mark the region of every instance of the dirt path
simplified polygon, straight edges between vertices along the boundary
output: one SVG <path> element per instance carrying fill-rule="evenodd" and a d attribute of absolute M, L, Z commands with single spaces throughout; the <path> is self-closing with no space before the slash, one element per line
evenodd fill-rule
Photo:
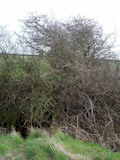
<path fill-rule="evenodd" d="M 61 144 L 56 144 L 55 142 L 54 146 L 55 144 L 56 149 L 62 152 L 66 155 L 72 160 L 91 160 L 87 158 L 82 155 L 78 154 L 74 154 L 67 151 Z"/>

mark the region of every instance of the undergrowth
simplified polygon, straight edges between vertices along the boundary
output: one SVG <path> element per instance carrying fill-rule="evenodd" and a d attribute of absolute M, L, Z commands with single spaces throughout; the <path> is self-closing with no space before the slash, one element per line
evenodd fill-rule
<path fill-rule="evenodd" d="M 58 128 L 62 127 L 70 135 L 86 141 L 93 141 L 100 144 L 104 144 L 113 151 L 120 151 L 120 131 L 119 122 L 120 116 L 119 112 L 120 100 L 120 92 L 119 88 L 120 80 L 119 68 L 115 69 L 111 69 L 111 65 L 108 60 L 96 59 L 92 60 L 88 58 L 84 59 L 71 53 L 67 52 L 58 55 L 38 56 L 30 56 L 10 55 L 4 54 L 0 56 L 0 127 L 5 128 L 9 131 L 13 125 L 16 131 L 20 132 L 23 137 L 26 137 L 28 133 L 28 129 L 30 126 L 47 129 L 53 128 Z"/>

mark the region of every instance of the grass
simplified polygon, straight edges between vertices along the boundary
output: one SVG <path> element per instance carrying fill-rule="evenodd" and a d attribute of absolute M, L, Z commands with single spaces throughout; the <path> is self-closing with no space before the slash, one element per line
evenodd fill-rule
<path fill-rule="evenodd" d="M 18 160 L 23 151 L 24 141 L 20 136 L 19 134 L 13 135 L 14 134 L 9 134 L 4 136 L 2 136 L 4 135 L 0 136 L 0 160 L 5 159 L 5 160 L 10 159 L 14 159 L 16 156 L 16 160 L 18 157 Z"/>
<path fill-rule="evenodd" d="M 38 133 L 34 133 L 32 134 L 26 139 L 21 138 L 19 134 L 15 134 L 1 135 L 0 138 L 0 160 L 14 160 L 12 159 L 19 160 L 55 160 L 67 160 L 67 156 L 57 150 L 56 149 L 53 144 L 54 143 L 50 142 L 49 137 L 44 135 L 44 133 L 42 136 L 40 132 L 39 131 L 39 135 Z"/>
<path fill-rule="evenodd" d="M 82 141 L 80 141 L 76 139 L 71 138 L 69 135 L 65 134 L 64 134 L 61 132 L 59 132 L 56 136 L 55 138 L 56 142 L 62 144 L 69 152 L 78 154 L 78 153 L 85 156 L 89 157 L 90 159 L 99 160 L 120 160 L 120 152 L 118 153 L 114 153 L 109 150 L 108 149 L 97 144 L 91 143 L 86 143 Z"/>
<path fill-rule="evenodd" d="M 102 147 L 96 144 L 92 143 L 86 143 L 72 138 L 68 135 L 61 132 L 59 132 L 53 137 L 49 137 L 47 133 L 48 132 L 44 132 L 38 129 L 36 130 L 32 129 L 31 134 L 25 139 L 21 138 L 21 136 L 15 132 L 10 134 L 4 135 L 0 135 L 0 160 L 49 160 L 66 160 L 70 159 L 71 153 L 74 157 L 74 155 L 78 155 L 77 159 L 82 159 L 78 157 L 81 155 L 86 158 L 83 159 L 100 160 L 119 160 L 120 158 L 120 153 L 114 153 L 104 147 Z M 63 147 L 66 151 L 67 152 L 63 152 L 57 148 L 55 144 L 59 144 L 58 145 Z"/>

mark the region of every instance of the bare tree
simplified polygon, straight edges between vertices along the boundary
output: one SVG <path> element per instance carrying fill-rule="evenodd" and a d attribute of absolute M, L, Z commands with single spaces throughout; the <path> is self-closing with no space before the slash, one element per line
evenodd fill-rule
<path fill-rule="evenodd" d="M 17 51 L 16 47 L 14 35 L 14 33 L 9 33 L 11 32 L 7 31 L 7 27 L 5 26 L 0 26 L 0 53 L 5 54 L 12 54 L 16 53 L 16 49 Z"/>
<path fill-rule="evenodd" d="M 85 17 L 81 17 L 77 16 L 79 17 L 74 18 L 66 23 L 65 26 L 67 31 L 69 35 L 69 40 L 71 43 L 71 50 L 79 54 L 83 57 L 90 57 L 95 58 L 109 56 L 111 47 L 111 45 L 108 45 L 107 40 L 108 42 L 109 35 L 107 36 L 104 35 L 102 29 L 103 28 L 96 23 L 93 19 L 86 19 Z"/>
<path fill-rule="evenodd" d="M 107 57 L 111 56 L 111 45 L 108 44 L 108 40 L 109 36 L 104 36 L 102 29 L 93 19 L 87 19 L 83 17 L 78 16 L 77 18 L 72 18 L 72 19 L 68 21 L 63 23 L 58 21 L 52 21 L 48 16 L 44 15 L 40 16 L 31 14 L 28 19 L 24 20 L 23 34 L 24 33 L 21 38 L 24 38 L 24 43 L 29 47 L 31 52 L 43 54 L 48 53 L 57 54 L 58 52 L 62 54 L 65 52 L 73 53 L 82 57 L 93 58 L 103 57 Z"/>

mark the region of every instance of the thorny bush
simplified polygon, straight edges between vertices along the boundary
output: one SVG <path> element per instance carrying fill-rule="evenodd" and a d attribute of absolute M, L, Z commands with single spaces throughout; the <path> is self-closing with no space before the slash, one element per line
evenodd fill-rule
<path fill-rule="evenodd" d="M 31 50 L 31 52 L 39 53 L 39 55 L 30 56 L 10 55 L 4 54 L 0 56 L 0 126 L 9 129 L 13 126 L 25 136 L 24 134 L 29 127 L 40 127 L 49 128 L 54 122 L 59 127 L 73 136 L 84 140 L 97 142 L 110 148 L 115 151 L 120 150 L 120 81 L 119 62 L 105 59 L 107 54 L 110 58 L 111 52 L 110 47 L 107 43 L 107 38 L 104 37 L 101 29 L 94 21 L 82 18 L 74 19 L 66 23 L 51 22 L 46 16 L 37 17 L 33 16 L 25 21 L 24 35 L 20 37 L 20 42 L 27 46 L 27 50 Z"/>

